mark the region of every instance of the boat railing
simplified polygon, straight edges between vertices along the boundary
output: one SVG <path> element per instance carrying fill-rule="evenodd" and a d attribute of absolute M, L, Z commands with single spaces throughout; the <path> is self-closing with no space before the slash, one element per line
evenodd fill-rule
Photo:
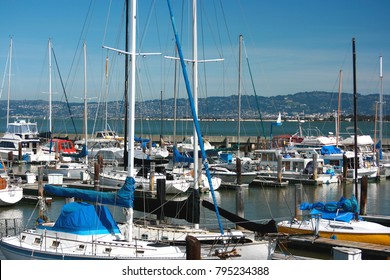
<path fill-rule="evenodd" d="M 0 219 L 0 235 L 1 237 L 17 235 L 23 230 L 22 222 L 23 222 L 21 218 L 9 218 L 7 219 Z"/>

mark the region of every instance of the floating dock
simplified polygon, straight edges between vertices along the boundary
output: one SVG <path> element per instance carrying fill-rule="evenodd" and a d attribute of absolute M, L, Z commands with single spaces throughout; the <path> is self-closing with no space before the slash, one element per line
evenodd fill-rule
<path fill-rule="evenodd" d="M 326 251 L 330 254 L 332 253 L 332 249 L 336 247 L 343 247 L 348 248 L 357 249 L 361 250 L 362 254 L 362 259 L 371 260 L 390 260 L 390 246 L 367 243 L 356 242 L 350 241 L 333 239 L 310 236 L 289 236 L 283 243 L 286 247 L 300 249 L 317 251 L 319 250 Z"/>

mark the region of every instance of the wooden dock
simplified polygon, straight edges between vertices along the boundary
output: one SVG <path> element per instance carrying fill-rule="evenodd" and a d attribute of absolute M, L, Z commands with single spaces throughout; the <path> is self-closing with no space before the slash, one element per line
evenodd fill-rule
<path fill-rule="evenodd" d="M 284 245 L 290 248 L 294 248 L 317 251 L 315 250 L 321 250 L 329 252 L 331 255 L 333 247 L 344 247 L 349 248 L 358 249 L 362 251 L 362 259 L 370 260 L 381 259 L 390 260 L 390 246 L 367 243 L 349 241 L 333 239 L 310 236 L 290 236 L 284 241 Z"/>
<path fill-rule="evenodd" d="M 283 181 L 279 182 L 276 180 L 271 179 L 267 179 L 263 177 L 259 177 L 259 176 L 253 180 L 251 184 L 251 186 L 257 187 L 255 186 L 273 187 L 287 187 L 289 183 L 289 181 Z"/>

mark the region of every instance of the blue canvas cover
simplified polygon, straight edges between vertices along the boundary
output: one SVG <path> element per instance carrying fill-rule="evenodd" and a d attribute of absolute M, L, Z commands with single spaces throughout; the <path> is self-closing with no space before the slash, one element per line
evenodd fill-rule
<path fill-rule="evenodd" d="M 355 214 L 359 212 L 358 205 L 356 198 L 353 194 L 350 199 L 344 198 L 346 197 L 341 197 L 339 201 L 335 202 L 326 202 L 328 203 L 320 202 L 316 202 L 312 204 L 305 202 L 300 205 L 300 210 L 311 210 L 310 214 L 314 216 L 315 215 L 321 215 L 321 218 L 331 220 L 343 221 L 348 222 L 354 218 Z"/>
<path fill-rule="evenodd" d="M 174 162 L 180 162 L 193 163 L 194 161 L 195 160 L 191 157 L 189 157 L 183 156 L 177 149 L 175 145 L 173 148 L 173 156 Z"/>
<path fill-rule="evenodd" d="M 70 188 L 59 186 L 55 186 L 47 184 L 44 187 L 45 192 L 52 195 L 62 197 L 72 197 L 80 199 L 91 202 L 117 206 L 129 208 L 133 208 L 134 195 L 135 187 L 135 180 L 131 177 L 127 177 L 124 184 L 120 190 L 116 193 L 112 192 L 105 192 L 90 190 L 86 190 L 74 188 Z"/>
<path fill-rule="evenodd" d="M 84 235 L 97 234 L 120 234 L 120 231 L 110 212 L 106 206 L 100 205 L 95 206 L 84 202 L 73 202 L 64 205 L 60 215 L 51 230 Z"/>
<path fill-rule="evenodd" d="M 323 146 L 321 149 L 321 155 L 340 154 L 342 153 L 341 149 L 335 146 L 331 145 L 327 146 Z"/>

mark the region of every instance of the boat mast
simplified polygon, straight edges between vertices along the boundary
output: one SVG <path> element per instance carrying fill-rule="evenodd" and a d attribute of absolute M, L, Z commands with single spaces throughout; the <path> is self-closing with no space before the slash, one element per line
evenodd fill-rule
<path fill-rule="evenodd" d="M 48 52 L 49 70 L 49 134 L 50 140 L 52 137 L 52 70 L 51 51 L 51 41 L 49 38 L 48 45 Z"/>
<path fill-rule="evenodd" d="M 127 122 L 128 139 L 127 143 L 128 147 L 128 154 L 127 163 L 128 165 L 127 176 L 133 178 L 134 176 L 134 138 L 135 132 L 134 128 L 135 114 L 135 94 L 136 86 L 135 81 L 136 59 L 136 12 L 137 4 L 136 0 L 131 0 L 131 28 L 130 51 L 130 67 L 131 71 L 130 80 L 130 94 L 128 99 L 127 114 L 129 118 Z M 127 229 L 125 238 L 129 242 L 132 238 L 133 212 L 133 208 L 129 206 L 126 210 L 126 221 Z"/>
<path fill-rule="evenodd" d="M 87 71 L 86 53 L 86 45 L 85 41 L 83 45 L 84 59 L 84 136 L 85 140 L 84 143 L 86 151 L 87 151 L 87 142 L 88 132 L 88 128 L 87 123 L 88 125 L 88 114 L 87 109 L 88 111 L 87 104 Z M 88 163 L 88 156 L 85 156 L 85 159 L 87 165 Z"/>
<path fill-rule="evenodd" d="M 383 82 L 382 63 L 382 56 L 379 57 L 380 67 L 379 75 L 380 79 L 380 84 L 381 88 L 380 90 L 379 109 L 379 145 L 380 155 L 380 159 L 382 159 L 382 149 L 383 131 Z M 373 144 L 376 145 L 376 143 Z"/>
<path fill-rule="evenodd" d="M 353 63 L 353 85 L 354 105 L 354 157 L 354 171 L 355 177 L 354 175 L 355 192 L 355 196 L 358 202 L 358 161 L 359 163 L 358 157 L 357 144 L 358 146 L 357 139 L 357 94 L 356 73 L 356 55 L 355 42 L 355 38 L 352 38 Z"/>
<path fill-rule="evenodd" d="M 193 33 L 193 93 L 194 107 L 196 115 L 198 115 L 198 66 L 197 33 L 197 0 L 192 1 Z M 195 187 L 194 185 L 195 190 L 199 189 L 199 176 L 198 172 L 199 172 L 198 141 L 198 137 L 195 126 L 194 124 L 194 128 L 193 139 L 194 139 L 193 143 L 194 171 L 194 177 Z"/>
<path fill-rule="evenodd" d="M 106 56 L 105 73 L 106 91 L 105 98 L 106 96 L 105 105 L 105 122 L 104 129 L 108 131 L 109 130 L 108 123 L 108 70 L 109 60 L 108 56 Z"/>
<path fill-rule="evenodd" d="M 9 53 L 10 51 L 9 60 L 9 66 L 8 71 L 9 69 L 8 82 L 8 93 L 7 110 L 7 130 L 8 128 L 9 122 L 10 106 L 10 102 L 11 78 L 12 59 L 12 47 L 13 49 L 12 36 L 10 39 Z"/>
<path fill-rule="evenodd" d="M 242 77 L 241 73 L 242 59 L 242 45 L 243 37 L 240 33 L 239 38 L 239 54 L 238 73 L 238 135 L 237 142 L 238 146 L 237 157 L 239 157 L 240 147 L 240 139 L 241 111 L 241 89 L 242 91 L 241 83 Z"/>
<path fill-rule="evenodd" d="M 338 148 L 339 142 L 340 124 L 341 106 L 341 101 L 342 83 L 342 69 L 340 69 L 339 73 L 339 77 L 338 94 L 338 108 L 337 112 L 336 129 L 336 145 Z"/>
<path fill-rule="evenodd" d="M 124 165 L 125 171 L 128 166 L 128 146 L 127 141 L 129 141 L 128 138 L 128 110 L 129 112 L 128 105 L 128 76 L 129 46 L 129 41 L 128 36 L 129 30 L 129 0 L 126 0 L 125 3 L 126 7 L 125 8 L 126 17 L 125 38 L 125 81 L 124 96 L 125 112 L 124 139 Z"/>

